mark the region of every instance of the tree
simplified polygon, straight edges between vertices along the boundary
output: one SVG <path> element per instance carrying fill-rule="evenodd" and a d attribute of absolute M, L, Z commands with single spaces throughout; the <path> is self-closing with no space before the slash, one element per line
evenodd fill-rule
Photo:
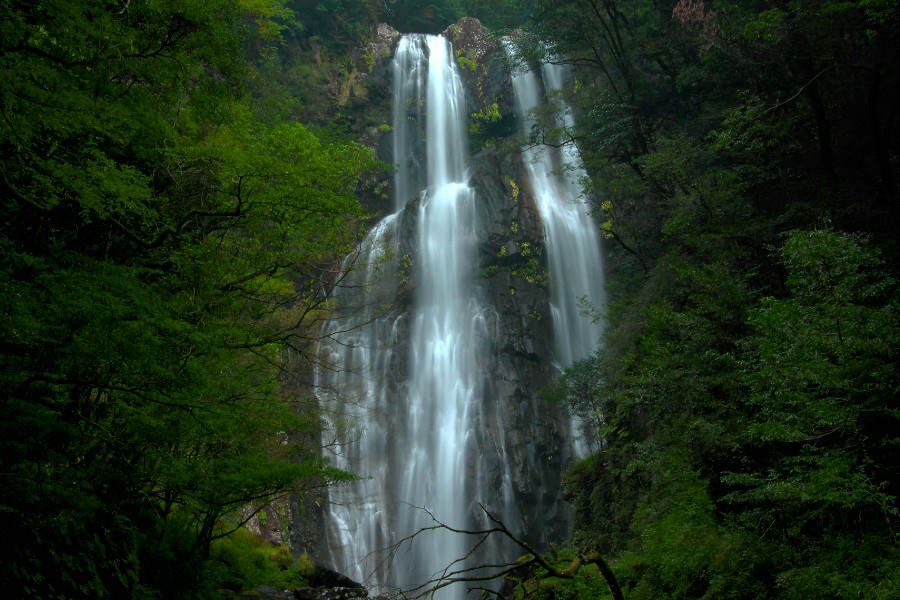
<path fill-rule="evenodd" d="M 575 580 L 584 567 L 594 566 L 604 580 L 614 600 L 624 600 L 616 575 L 599 552 L 586 550 L 578 553 L 562 566 L 563 560 L 555 554 L 551 557 L 537 551 L 513 532 L 508 529 L 504 523 L 479 504 L 486 525 L 480 529 L 460 529 L 444 523 L 426 508 L 420 508 L 431 518 L 433 525 L 422 528 L 392 545 L 388 550 L 388 561 L 406 545 L 412 547 L 416 538 L 441 531 L 463 536 L 474 541 L 464 556 L 460 556 L 431 579 L 416 586 L 402 591 L 403 596 L 414 599 L 430 597 L 445 587 L 467 583 L 476 584 L 467 591 L 478 591 L 504 597 L 495 590 L 482 586 L 487 582 L 502 580 L 506 583 L 517 580 L 524 573 L 530 578 L 513 585 L 513 593 L 528 596 L 534 580 L 552 579 Z M 469 565 L 469 560 L 479 548 L 494 542 L 495 538 L 523 554 L 518 560 L 502 563 Z"/>
<path fill-rule="evenodd" d="M 895 195 L 886 193 L 894 174 L 878 156 L 892 144 L 881 138 L 896 124 L 895 82 L 900 66 L 893 42 L 900 30 L 895 2 L 764 2 L 739 4 L 713 1 L 629 2 L 575 0 L 537 5 L 532 31 L 552 60 L 573 64 L 574 82 L 568 93 L 579 117 L 571 136 L 582 149 L 603 230 L 624 244 L 610 244 L 608 326 L 603 350 L 562 377 L 560 393 L 578 390 L 602 421 L 599 451 L 570 468 L 564 488 L 576 507 L 575 541 L 593 544 L 616 565 L 621 586 L 630 597 L 887 597 L 897 579 L 896 556 L 894 401 L 896 305 Z"/>
<path fill-rule="evenodd" d="M 352 144 L 324 143 L 298 123 L 261 123 L 245 99 L 242 82 L 253 72 L 241 44 L 274 46 L 290 16 L 279 2 L 63 2 L 51 0 L 29 3 L 3 2 L 0 82 L 0 203 L 2 326 L 2 415 L 0 519 L 5 535 L 0 575 L 9 594 L 42 597 L 141 597 L 164 593 L 178 598 L 202 591 L 210 542 L 240 524 L 245 505 L 257 506 L 273 496 L 347 476 L 327 466 L 311 441 L 319 425 L 315 412 L 280 393 L 285 352 L 304 353 L 325 307 L 322 291 L 330 263 L 358 240 L 356 186 L 361 174 L 375 165 L 369 152 Z"/>
<path fill-rule="evenodd" d="M 819 549 L 808 559 L 780 569 L 781 585 L 788 593 L 799 596 L 820 593 L 822 573 L 831 569 L 826 563 L 836 560 L 847 567 L 847 574 L 834 578 L 835 585 L 869 594 L 880 580 L 896 580 L 898 573 L 880 560 L 882 556 L 896 556 L 897 486 L 894 470 L 897 463 L 897 416 L 894 410 L 898 380 L 896 365 L 898 310 L 895 279 L 883 271 L 881 256 L 858 235 L 842 234 L 827 230 L 799 231 L 789 236 L 782 251 L 790 295 L 784 298 L 765 298 L 749 317 L 755 333 L 745 341 L 748 351 L 744 368 L 751 393 L 748 399 L 750 418 L 742 437 L 747 458 L 741 468 L 722 477 L 734 489 L 725 497 L 744 526 L 765 537 L 767 527 L 776 539 L 800 549 L 818 543 Z M 854 538 L 854 550 L 845 547 L 839 535 Z M 853 565 L 867 565 L 863 573 L 853 574 Z M 849 525 L 853 533 L 842 534 Z"/>

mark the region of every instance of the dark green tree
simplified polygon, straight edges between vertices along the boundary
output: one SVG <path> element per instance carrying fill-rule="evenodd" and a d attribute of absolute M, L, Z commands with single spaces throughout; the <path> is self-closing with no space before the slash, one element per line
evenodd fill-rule
<path fill-rule="evenodd" d="M 897 581 L 896 446 L 896 298 L 896 171 L 897 79 L 900 67 L 895 41 L 900 29 L 900 11 L 890 2 L 756 2 L 576 0 L 537 4 L 525 49 L 575 67 L 567 98 L 578 107 L 574 130 L 542 132 L 551 139 L 574 138 L 584 154 L 599 224 L 609 238 L 609 323 L 604 345 L 596 357 L 569 370 L 555 391 L 601 418 L 599 451 L 571 468 L 565 488 L 576 509 L 575 542 L 606 554 L 631 598 L 756 597 L 891 597 Z"/>

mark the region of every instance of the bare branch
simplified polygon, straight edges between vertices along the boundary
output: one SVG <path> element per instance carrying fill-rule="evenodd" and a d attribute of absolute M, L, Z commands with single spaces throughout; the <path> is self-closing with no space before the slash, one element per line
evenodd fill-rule
<path fill-rule="evenodd" d="M 388 553 L 387 561 L 392 559 L 404 544 L 411 545 L 414 540 L 422 534 L 440 530 L 478 538 L 475 544 L 462 556 L 452 561 L 441 573 L 414 587 L 402 591 L 401 596 L 410 600 L 431 597 L 439 590 L 454 584 L 468 582 L 475 583 L 499 580 L 522 568 L 541 567 L 546 573 L 537 576 L 574 579 L 582 567 L 589 564 L 595 565 L 607 583 L 614 600 L 625 600 L 615 575 L 605 560 L 598 552 L 581 551 L 566 568 L 560 569 L 553 565 L 549 559 L 535 550 L 524 540 L 508 529 L 502 520 L 490 513 L 480 502 L 478 506 L 493 526 L 481 529 L 464 529 L 451 526 L 439 520 L 432 511 L 424 507 L 412 507 L 426 513 L 434 524 L 419 529 L 385 549 Z M 495 534 L 509 540 L 526 553 L 516 561 L 493 564 L 481 564 L 453 569 L 473 556 L 475 552 Z M 478 590 L 501 597 L 496 591 L 480 586 L 467 588 L 471 591 Z"/>

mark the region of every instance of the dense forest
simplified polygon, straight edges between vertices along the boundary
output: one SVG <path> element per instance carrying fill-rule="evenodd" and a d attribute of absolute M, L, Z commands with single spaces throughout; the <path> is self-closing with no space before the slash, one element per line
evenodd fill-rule
<path fill-rule="evenodd" d="M 570 3 L 536 2 L 533 34 L 579 68 L 574 93 L 582 111 L 576 136 L 585 153 L 603 227 L 619 255 L 609 274 L 609 330 L 597 357 L 568 370 L 555 393 L 600 418 L 603 450 L 570 468 L 566 490 L 577 512 L 574 548 L 589 547 L 615 558 L 620 581 L 630 598 L 897 598 L 898 390 L 897 190 L 900 74 L 900 10 L 894 2 L 624 2 L 586 0 Z"/>
<path fill-rule="evenodd" d="M 312 568 L 308 560 L 255 538 L 241 527 L 273 498 L 308 492 L 354 476 L 331 467 L 321 456 L 316 402 L 297 391 L 286 363 L 309 361 L 320 323 L 330 315 L 325 291 L 338 261 L 360 242 L 371 214 L 360 198 L 379 193 L 391 169 L 359 142 L 366 125 L 347 98 L 355 54 L 382 21 L 402 31 L 439 32 L 464 15 L 478 18 L 497 35 L 511 34 L 525 57 L 573 65 L 573 82 L 565 95 L 576 111 L 575 128 L 534 130 L 534 143 L 576 142 L 584 157 L 594 217 L 606 237 L 608 305 L 592 307 L 607 324 L 601 348 L 540 392 L 547 403 L 567 403 L 596 425 L 600 450 L 568 468 L 563 490 L 574 511 L 574 531 L 565 545 L 542 553 L 550 563 L 517 571 L 503 588 L 509 597 L 569 600 L 609 597 L 608 580 L 593 567 L 563 571 L 579 555 L 602 554 L 626 598 L 899 598 L 900 566 L 897 537 L 900 455 L 900 309 L 898 228 L 900 161 L 900 4 L 895 0 L 437 0 L 34 0 L 0 0 L 0 136 L 2 396 L 0 407 L 0 586 L 10 598 L 228 598 L 258 585 L 298 589 Z"/>

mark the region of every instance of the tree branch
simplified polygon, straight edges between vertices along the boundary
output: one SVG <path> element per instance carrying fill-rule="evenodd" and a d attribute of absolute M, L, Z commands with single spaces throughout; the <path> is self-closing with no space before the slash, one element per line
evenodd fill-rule
<path fill-rule="evenodd" d="M 564 569 L 557 568 L 543 555 L 535 550 L 524 540 L 508 529 L 503 522 L 488 511 L 480 502 L 478 506 L 493 526 L 487 528 L 471 530 L 453 527 L 439 520 L 431 511 L 424 507 L 413 507 L 424 512 L 430 517 L 434 524 L 417 530 L 386 549 L 388 553 L 388 560 L 392 560 L 403 544 L 411 545 L 415 538 L 424 533 L 441 530 L 468 536 L 476 536 L 479 540 L 462 556 L 452 561 L 441 574 L 428 580 L 417 586 L 403 591 L 403 595 L 411 600 L 432 596 L 438 590 L 456 583 L 467 582 L 482 582 L 500 579 L 519 569 L 536 566 L 543 568 L 547 573 L 539 577 L 552 577 L 564 579 L 574 579 L 583 566 L 592 564 L 597 567 L 607 584 L 614 600 L 625 600 L 614 573 L 608 564 L 599 553 L 583 551 Z M 470 558 L 489 538 L 496 534 L 507 539 L 524 551 L 525 555 L 519 561 L 496 564 L 481 564 L 452 570 L 454 566 Z M 499 596 L 496 592 L 479 587 L 469 589 L 488 591 Z M 490 573 L 480 573 L 486 569 L 499 569 Z"/>

